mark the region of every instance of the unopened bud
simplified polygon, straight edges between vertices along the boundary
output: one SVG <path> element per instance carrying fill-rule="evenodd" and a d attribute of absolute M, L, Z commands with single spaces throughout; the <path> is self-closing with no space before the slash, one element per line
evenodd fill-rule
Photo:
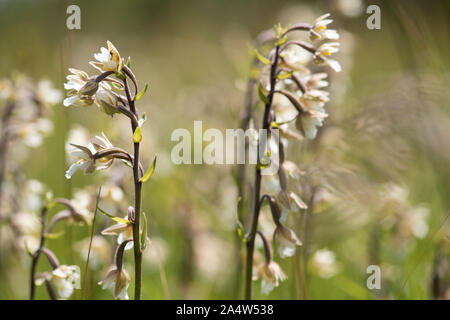
<path fill-rule="evenodd" d="M 92 96 L 97 92 L 98 88 L 98 82 L 97 82 L 94 80 L 90 80 L 85 83 L 85 85 L 79 90 L 79 94 L 83 96 Z"/>
<path fill-rule="evenodd" d="M 128 209 L 128 220 L 133 223 L 135 222 L 135 211 L 134 207 L 130 206 Z"/>

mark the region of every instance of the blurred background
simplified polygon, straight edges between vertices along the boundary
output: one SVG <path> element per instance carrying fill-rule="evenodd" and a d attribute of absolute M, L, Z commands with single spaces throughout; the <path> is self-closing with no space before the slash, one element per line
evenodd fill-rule
<path fill-rule="evenodd" d="M 293 259 L 276 259 L 289 278 L 267 296 L 260 293 L 259 282 L 254 282 L 255 299 L 450 299 L 450 269 L 449 224 L 450 186 L 449 31 L 450 5 L 448 1 L 413 1 L 387 1 L 339 0 L 334 1 L 206 0 L 178 1 L 50 1 L 0 0 L 0 79 L 27 77 L 32 84 L 47 78 L 64 95 L 63 85 L 70 66 L 93 74 L 95 70 L 88 64 L 107 40 L 112 41 L 124 58 L 131 56 L 131 66 L 142 88 L 148 82 L 150 91 L 139 101 L 139 109 L 147 113 L 142 152 L 143 162 L 147 167 L 158 154 L 157 169 L 151 181 L 144 185 L 143 209 L 147 214 L 151 243 L 144 255 L 143 299 L 235 299 L 243 297 L 242 259 L 244 246 L 237 241 L 235 219 L 238 194 L 232 165 L 174 165 L 170 159 L 172 131 L 177 128 L 193 129 L 193 120 L 203 120 L 203 128 L 238 128 L 251 63 L 250 46 L 258 33 L 276 24 L 311 23 L 322 14 L 330 12 L 334 21 L 332 25 L 341 35 L 341 50 L 336 57 L 342 64 L 342 73 L 330 73 L 330 101 L 327 105 L 328 117 L 316 140 L 289 144 L 289 157 L 305 174 L 295 187 L 304 200 L 310 199 L 310 210 L 291 218 L 289 224 L 305 243 Z M 122 117 L 109 118 L 97 108 L 65 108 L 61 102 L 49 107 L 40 130 L 25 132 L 1 154 L 5 167 L 0 222 L 0 299 L 27 299 L 31 260 L 24 248 L 24 236 L 33 229 L 32 214 L 38 214 L 43 194 L 50 189 L 56 197 L 65 197 L 93 212 L 98 186 L 104 186 L 99 206 L 123 218 L 132 199 L 132 189 L 122 164 L 116 164 L 109 170 L 87 176 L 77 173 L 70 181 L 63 176 L 67 168 L 66 142 L 105 132 L 116 145 L 130 150 L 129 123 Z M 112 222 L 100 213 L 94 226 L 94 243 L 88 274 L 84 273 L 89 232 L 88 227 L 61 223 L 56 229 L 60 236 L 47 242 L 62 263 L 79 265 L 86 280 L 85 299 L 113 299 L 112 293 L 97 286 L 111 263 L 116 244 L 115 237 L 99 235 Z M 67 30 L 66 9 L 71 3 L 81 7 L 81 30 Z M 381 7 L 381 30 L 368 30 L 366 8 L 371 3 Z M 367 265 L 381 266 L 381 289 L 370 290 L 366 288 Z M 132 251 L 125 256 L 125 266 L 132 275 Z M 45 287 L 37 287 L 37 299 L 47 299 Z M 47 262 L 41 258 L 38 271 L 50 270 Z M 261 225 L 270 224 L 268 212 L 263 212 Z M 79 299 L 82 291 L 76 290 L 72 298 Z M 54 215 L 59 209 L 54 207 L 49 214 Z M 261 243 L 256 250 L 262 255 Z"/>

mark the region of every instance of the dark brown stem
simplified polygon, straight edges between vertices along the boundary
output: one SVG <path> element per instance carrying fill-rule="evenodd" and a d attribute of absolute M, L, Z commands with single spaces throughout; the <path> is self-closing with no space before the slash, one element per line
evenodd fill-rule
<path fill-rule="evenodd" d="M 253 262 L 254 246 L 257 228 L 260 209 L 261 175 L 261 167 L 256 166 L 254 189 L 254 196 L 253 200 L 254 208 L 251 224 L 247 240 L 246 272 L 245 285 L 245 299 L 252 299 L 252 276 Z M 264 114 L 262 124 L 263 132 L 267 132 L 270 124 L 269 119 L 275 88 L 276 80 L 276 73 L 278 64 L 280 47 L 277 45 L 275 48 L 275 53 L 270 72 L 270 91 L 267 97 L 268 102 L 265 106 Z M 258 163 L 260 163 L 260 142 L 258 144 Z M 259 142 L 261 141 L 262 134 L 260 136 Z"/>
<path fill-rule="evenodd" d="M 59 262 L 56 256 L 52 251 L 47 248 L 43 247 L 40 251 L 46 256 L 49 262 L 53 269 L 54 269 L 58 268 L 60 263 Z"/>
<path fill-rule="evenodd" d="M 267 264 L 271 262 L 272 260 L 272 253 L 270 244 L 268 239 L 259 231 L 257 231 L 263 242 L 264 251 Z"/>
<path fill-rule="evenodd" d="M 115 256 L 115 258 L 117 270 L 121 270 L 123 265 L 123 256 L 126 245 L 131 241 L 134 241 L 130 239 L 128 239 L 124 241 L 118 246 Z"/>
<path fill-rule="evenodd" d="M 52 301 L 53 300 L 58 300 L 57 296 L 53 287 L 49 280 L 46 279 L 45 282 L 46 287 L 49 295 Z"/>
<path fill-rule="evenodd" d="M 113 71 L 108 71 L 104 72 L 97 76 L 95 79 L 96 82 L 99 83 L 109 76 L 110 75 L 114 73 Z"/>
<path fill-rule="evenodd" d="M 311 25 L 307 24 L 296 24 L 292 26 L 284 33 L 283 33 L 281 37 L 283 37 L 287 35 L 289 33 L 293 31 L 310 31 L 312 27 Z"/>
<path fill-rule="evenodd" d="M 35 292 L 35 276 L 38 262 L 40 255 L 42 247 L 43 248 L 45 240 L 45 220 L 47 212 L 47 206 L 44 206 L 41 211 L 41 228 L 40 243 L 38 248 L 34 254 L 33 255 L 31 268 L 30 275 L 30 300 L 34 300 Z"/>
<path fill-rule="evenodd" d="M 141 198 L 142 184 L 140 181 L 140 169 L 139 165 L 140 161 L 140 143 L 135 141 L 134 146 L 133 175 L 134 181 L 134 198 L 135 220 L 133 227 L 134 256 L 135 260 L 135 300 L 141 300 L 142 264 L 142 253 L 140 245 L 140 227 L 141 205 Z M 132 100 L 126 77 L 123 82 L 127 99 L 131 111 L 138 120 L 138 114 L 136 109 L 134 100 Z M 131 121 L 132 133 L 134 133 L 137 127 L 135 122 Z M 129 76 L 127 72 L 127 68 L 123 71 Z M 134 75 L 131 79 L 135 82 Z M 137 84 L 135 83 L 136 91 L 137 89 Z"/>
<path fill-rule="evenodd" d="M 50 233 L 53 229 L 53 228 L 56 224 L 56 223 L 60 221 L 71 217 L 72 216 L 72 212 L 69 210 L 64 210 L 54 215 L 51 221 L 48 226 L 47 231 L 47 233 Z"/>

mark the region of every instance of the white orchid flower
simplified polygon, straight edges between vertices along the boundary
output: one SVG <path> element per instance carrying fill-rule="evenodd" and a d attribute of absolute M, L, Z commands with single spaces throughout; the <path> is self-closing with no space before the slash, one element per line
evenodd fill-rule
<path fill-rule="evenodd" d="M 310 110 L 312 111 L 307 111 L 299 115 L 296 120 L 296 127 L 306 138 L 310 139 L 314 139 L 316 136 L 318 131 L 318 127 L 322 127 L 324 119 L 328 116 L 326 113 L 318 111 Z"/>
<path fill-rule="evenodd" d="M 74 289 L 80 289 L 80 269 L 78 266 L 74 265 L 69 266 L 65 265 L 60 265 L 59 267 L 52 271 L 52 278 L 56 288 L 60 297 L 64 299 L 68 299 L 73 293 Z"/>
<path fill-rule="evenodd" d="M 104 133 L 102 133 L 102 136 L 96 136 L 90 144 L 86 147 L 74 144 L 71 145 L 75 148 L 71 151 L 71 155 L 76 159 L 74 163 L 70 166 L 65 175 L 67 179 L 70 179 L 75 172 L 79 170 L 83 170 L 85 174 L 91 173 L 97 170 L 101 170 L 109 168 L 112 165 L 114 158 L 110 157 L 104 157 L 100 159 L 94 159 L 94 154 L 99 151 L 111 148 L 114 146 L 112 144 L 108 139 Z"/>
<path fill-rule="evenodd" d="M 102 285 L 102 289 L 113 289 L 114 297 L 124 301 L 129 299 L 127 291 L 129 285 L 131 280 L 129 275 L 125 269 L 118 270 L 116 266 L 110 267 L 110 269 L 104 279 L 97 284 Z"/>
<path fill-rule="evenodd" d="M 107 41 L 108 48 L 101 47 L 100 53 L 94 54 L 94 58 L 98 61 L 91 61 L 90 63 L 92 66 L 100 71 L 120 71 L 123 63 L 119 53 L 113 44 L 109 41 Z"/>
<path fill-rule="evenodd" d="M 88 75 L 86 72 L 73 68 L 69 68 L 69 70 L 72 74 L 67 76 L 66 78 L 68 81 L 64 84 L 64 88 L 69 91 L 67 92 L 68 97 L 63 101 L 63 105 L 67 107 L 72 106 L 78 106 L 85 107 L 91 105 L 94 101 L 93 97 L 88 95 L 79 95 L 80 91 L 86 84 L 90 80 Z"/>
<path fill-rule="evenodd" d="M 330 42 L 332 43 L 325 43 L 320 46 L 316 51 L 313 58 L 315 63 L 318 65 L 326 65 L 332 68 L 334 71 L 339 72 L 342 70 L 341 66 L 338 61 L 328 58 L 330 55 L 339 51 L 339 43 L 335 42 Z"/>
<path fill-rule="evenodd" d="M 331 19 L 326 19 L 331 15 L 328 13 L 323 15 L 316 19 L 314 24 L 309 32 L 309 37 L 311 41 L 320 40 L 335 40 L 339 39 L 339 35 L 336 30 L 330 29 L 327 28 L 328 25 L 334 21 Z"/>
<path fill-rule="evenodd" d="M 292 257 L 295 253 L 296 247 L 302 245 L 302 242 L 298 238 L 293 230 L 289 228 L 282 226 L 284 225 L 279 224 L 276 228 L 274 232 L 274 242 L 278 242 L 278 252 L 281 258 Z"/>
<path fill-rule="evenodd" d="M 284 273 L 279 265 L 273 261 L 269 261 L 271 262 L 266 262 L 262 264 L 258 267 L 257 276 L 255 279 L 262 278 L 261 285 L 261 292 L 264 294 L 268 294 L 276 287 L 278 287 L 279 283 L 287 279 L 287 277 Z"/>
<path fill-rule="evenodd" d="M 103 235 L 111 235 L 118 236 L 117 241 L 119 245 L 126 240 L 134 238 L 133 237 L 133 224 L 129 223 L 124 223 L 118 222 L 118 223 L 109 227 L 105 229 L 101 232 Z M 133 241 L 131 241 L 126 244 L 125 249 L 126 250 L 133 248 Z M 123 218 L 128 221 L 129 221 L 128 216 Z"/>

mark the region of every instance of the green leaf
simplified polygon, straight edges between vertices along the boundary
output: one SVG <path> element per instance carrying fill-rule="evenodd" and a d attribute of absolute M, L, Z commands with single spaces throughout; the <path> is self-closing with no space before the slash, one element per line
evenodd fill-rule
<path fill-rule="evenodd" d="M 111 85 L 117 89 L 120 90 L 124 90 L 123 86 L 122 86 L 115 82 L 111 82 Z"/>
<path fill-rule="evenodd" d="M 277 79 L 282 80 L 290 78 L 293 74 L 293 71 L 288 72 L 282 73 L 281 73 L 277 75 Z"/>
<path fill-rule="evenodd" d="M 142 90 L 134 97 L 134 101 L 138 101 L 146 92 L 148 88 L 148 84 L 146 84 L 143 90 Z"/>
<path fill-rule="evenodd" d="M 133 168 L 133 167 L 130 161 L 124 159 L 120 159 L 125 165 L 131 168 Z"/>
<path fill-rule="evenodd" d="M 137 127 L 133 135 L 133 142 L 136 143 L 140 143 L 142 140 L 142 133 L 140 127 Z"/>
<path fill-rule="evenodd" d="M 114 221 L 120 223 L 127 224 L 131 224 L 131 221 L 118 217 L 111 215 L 106 212 L 99 207 L 97 207 L 100 212 Z"/>
<path fill-rule="evenodd" d="M 257 169 L 260 170 L 266 168 L 267 168 L 271 165 L 270 152 L 269 152 L 265 154 L 257 165 Z"/>
<path fill-rule="evenodd" d="M 64 234 L 64 231 L 59 231 L 61 232 L 50 233 L 46 233 L 45 236 L 46 239 L 56 239 L 60 237 Z"/>
<path fill-rule="evenodd" d="M 126 63 L 127 67 L 129 67 L 130 69 L 131 65 L 131 57 L 129 56 Z"/>
<path fill-rule="evenodd" d="M 241 210 L 242 204 L 242 199 L 243 198 L 239 197 L 237 205 L 236 218 L 237 228 L 237 232 L 240 239 L 245 243 L 247 240 L 244 233 L 244 227 L 241 221 L 240 220 L 239 214 Z"/>
<path fill-rule="evenodd" d="M 30 248 L 29 249 L 28 241 L 25 240 L 25 248 L 26 252 L 31 256 L 29 257 L 32 257 L 33 259 L 34 255 Z"/>
<path fill-rule="evenodd" d="M 287 36 L 284 36 L 284 37 L 278 40 L 276 44 L 278 46 L 280 46 L 284 44 L 287 40 Z"/>
<path fill-rule="evenodd" d="M 296 120 L 297 118 L 297 116 L 292 119 L 286 121 L 278 122 L 271 122 L 270 126 L 273 128 L 277 128 L 281 126 L 282 125 L 290 123 Z"/>
<path fill-rule="evenodd" d="M 259 83 L 259 86 L 258 91 L 259 97 L 264 104 L 269 104 L 269 101 L 265 94 L 261 83 Z"/>
<path fill-rule="evenodd" d="M 264 64 L 268 65 L 271 64 L 271 61 L 262 55 L 261 55 L 257 49 L 254 49 L 254 52 L 259 61 L 263 63 Z"/>
<path fill-rule="evenodd" d="M 139 182 L 143 183 L 150 179 L 150 178 L 154 172 L 156 165 L 157 157 L 156 155 L 151 166 L 144 175 L 139 181 Z"/>
<path fill-rule="evenodd" d="M 142 212 L 143 216 L 143 227 L 141 237 L 141 247 L 143 251 L 146 247 L 147 243 L 147 221 L 146 217 L 145 212 Z"/>

